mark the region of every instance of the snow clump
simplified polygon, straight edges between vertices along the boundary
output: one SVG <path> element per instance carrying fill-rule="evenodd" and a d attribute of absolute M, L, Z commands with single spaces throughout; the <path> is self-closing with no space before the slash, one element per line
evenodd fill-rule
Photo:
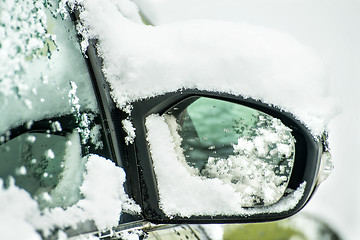
<path fill-rule="evenodd" d="M 333 100 L 324 87 L 327 81 L 327 77 L 321 59 L 309 48 L 300 43 L 292 37 L 284 33 L 274 30 L 243 23 L 203 20 L 197 20 L 154 26 L 146 26 L 126 17 L 131 8 L 136 15 L 136 8 L 131 6 L 130 1 L 126 7 L 122 4 L 125 0 L 104 1 L 100 4 L 94 0 L 83 0 L 80 16 L 82 23 L 80 32 L 87 39 L 95 38 L 99 40 L 97 48 L 103 60 L 103 72 L 112 89 L 112 95 L 118 106 L 123 108 L 132 102 L 168 92 L 191 88 L 219 92 L 225 92 L 240 96 L 253 98 L 274 105 L 295 115 L 311 130 L 314 136 L 320 136 L 326 128 L 327 123 L 334 114 L 336 110 L 333 105 Z"/>
<path fill-rule="evenodd" d="M 80 188 L 81 194 L 85 197 L 70 207 L 64 208 L 59 207 L 53 208 L 46 208 L 41 212 L 36 203 L 26 191 L 15 186 L 13 181 L 8 188 L 0 187 L 0 213 L 0 231 L 12 237 L 15 232 L 27 237 L 32 236 L 30 239 L 40 239 L 37 230 L 41 230 L 45 236 L 50 234 L 56 227 L 65 228 L 71 226 L 76 228 L 78 224 L 89 220 L 93 220 L 99 230 L 107 230 L 118 225 L 122 212 L 140 213 L 141 209 L 125 192 L 123 186 L 125 179 L 125 172 L 111 161 L 103 158 L 97 155 L 89 155 L 86 164 L 86 171 L 83 182 Z M 17 229 L 21 229 L 20 233 Z"/>

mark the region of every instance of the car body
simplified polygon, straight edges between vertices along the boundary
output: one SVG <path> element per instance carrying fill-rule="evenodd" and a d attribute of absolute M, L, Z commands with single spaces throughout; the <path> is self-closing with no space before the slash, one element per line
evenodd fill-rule
<path fill-rule="evenodd" d="M 9 15 L 2 18 L 5 19 L 3 26 L 9 41 L 0 46 L 8 60 L 7 71 L 3 75 L 0 136 L 2 195 L 28 203 L 17 209 L 17 202 L 7 202 L 10 205 L 3 215 L 16 222 L 19 222 L 30 229 L 26 234 L 33 234 L 35 237 L 60 238 L 65 235 L 69 238 L 97 234 L 100 238 L 126 238 L 132 235 L 148 239 L 176 239 L 184 236 L 187 239 L 209 239 L 201 226 L 190 226 L 185 224 L 266 222 L 291 216 L 304 207 L 320 183 L 321 173 L 332 168 L 323 164 L 329 161 L 325 134 L 323 139 L 315 136 L 292 114 L 259 100 L 224 92 L 200 90 L 196 88 L 180 89 L 134 101 L 128 106 L 121 106 L 115 101 L 112 87 L 107 81 L 102 68 L 103 60 L 99 55 L 96 40 L 91 40 L 84 59 L 73 22 L 79 17 L 76 12 L 71 14 L 72 20 L 62 8 L 53 8 L 51 4 L 33 3 L 33 5 L 23 2 L 20 8 L 7 2 Z M 285 187 L 278 196 L 268 203 L 265 197 L 250 200 L 235 211 L 235 208 L 222 210 L 217 206 L 217 199 L 204 205 L 206 210 L 197 212 L 196 207 L 190 207 L 190 201 L 177 210 L 165 211 L 167 192 L 158 187 L 161 173 L 154 167 L 156 146 L 149 139 L 150 127 L 146 124 L 152 114 L 172 117 L 180 122 L 186 118 L 191 106 L 200 99 L 221 101 L 222 106 L 242 106 L 250 109 L 248 115 L 269 116 L 269 122 L 259 122 L 268 125 L 276 120 L 282 126 L 274 125 L 275 132 L 270 132 L 279 137 L 278 131 L 287 131 L 280 139 L 282 146 L 292 136 L 285 151 L 278 154 L 286 163 L 280 166 L 288 172 L 284 180 L 277 184 Z M 205 185 L 228 186 L 217 178 L 189 175 L 190 182 L 188 188 L 198 179 L 209 179 Z M 194 193 L 175 191 L 170 201 L 176 201 L 180 196 L 191 197 Z M 273 179 L 284 179 L 284 173 L 272 173 Z M 205 146 L 211 150 L 222 150 L 214 145 Z M 196 170 L 190 163 L 184 168 Z M 255 128 L 255 124 L 249 125 L 249 131 Z M 251 141 L 246 133 L 243 140 Z M 13 207 L 21 215 L 13 214 Z M 10 225 L 8 231 L 13 231 L 14 225 Z M 4 46 L 7 44 L 12 47 L 8 50 Z M 295 203 L 286 204 L 295 198 Z M 236 143 L 226 143 L 231 147 Z M 256 190 L 261 193 L 267 189 Z M 13 39 L 19 37 L 19 43 Z M 250 185 L 250 180 L 243 183 Z M 221 118 L 218 113 L 215 118 Z"/>

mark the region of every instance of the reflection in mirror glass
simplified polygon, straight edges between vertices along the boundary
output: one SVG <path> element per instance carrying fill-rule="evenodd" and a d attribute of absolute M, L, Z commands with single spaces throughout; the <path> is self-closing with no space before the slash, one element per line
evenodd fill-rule
<path fill-rule="evenodd" d="M 179 135 L 181 140 L 181 146 L 189 171 L 206 178 L 217 178 L 230 185 L 242 195 L 244 207 L 265 206 L 277 202 L 284 194 L 293 168 L 295 153 L 295 139 L 291 133 L 291 129 L 286 126 L 278 119 L 255 109 L 229 102 L 202 97 L 196 100 L 176 116 L 167 116 L 168 120 L 175 117 L 178 124 L 177 131 L 171 134 Z"/>

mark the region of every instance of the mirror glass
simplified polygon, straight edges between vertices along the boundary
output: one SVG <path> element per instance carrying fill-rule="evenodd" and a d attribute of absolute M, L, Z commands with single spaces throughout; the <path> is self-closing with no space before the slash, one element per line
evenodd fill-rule
<path fill-rule="evenodd" d="M 199 97 L 184 109 L 176 107 L 168 112 L 166 118 L 175 118 L 177 124 L 176 131 L 171 132 L 174 137 L 179 139 L 181 151 L 188 170 L 194 174 L 209 179 L 219 179 L 236 190 L 242 197 L 242 207 L 253 207 L 270 205 L 278 201 L 284 194 L 289 181 L 294 163 L 295 153 L 295 139 L 291 133 L 291 129 L 286 126 L 278 119 L 258 110 L 234 103 L 203 97 Z"/>

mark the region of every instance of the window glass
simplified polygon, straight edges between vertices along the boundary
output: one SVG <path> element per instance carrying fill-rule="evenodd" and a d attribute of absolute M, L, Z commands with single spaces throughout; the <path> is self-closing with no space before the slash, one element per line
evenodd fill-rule
<path fill-rule="evenodd" d="M 103 142 L 103 136 L 97 103 L 85 60 L 81 52 L 75 27 L 69 16 L 58 13 L 45 7 L 43 2 L 31 2 L 18 5 L 12 3 L 5 6 L 8 12 L 2 16 L 3 23 L 0 27 L 0 34 L 5 33 L 7 42 L 0 44 L 0 53 L 16 67 L 6 66 L 7 73 L 1 75 L 0 84 L 0 110 L 1 114 L 0 123 L 0 179 L 4 186 L 8 187 L 13 183 L 19 187 L 24 189 L 38 202 L 41 209 L 48 207 L 67 207 L 77 202 L 82 197 L 79 188 L 82 183 L 87 154 L 94 153 L 109 157 Z M 46 6 L 57 6 L 57 1 L 46 1 Z M 13 40 L 18 37 L 18 41 Z"/>
<path fill-rule="evenodd" d="M 28 122 L 69 114 L 81 107 L 81 112 L 90 111 L 97 112 L 96 100 L 92 88 L 88 71 L 78 43 L 75 27 L 69 17 L 63 19 L 60 15 L 55 16 L 41 4 L 36 4 L 32 10 L 29 5 L 29 12 L 16 8 L 16 4 L 9 4 L 15 9 L 9 9 L 9 13 L 14 15 L 8 22 L 4 21 L 4 30 L 6 35 L 14 35 L 5 37 L 8 42 L 0 47 L 1 52 L 6 60 L 18 66 L 14 69 L 9 67 L 2 72 L 10 71 L 8 79 L 5 75 L 0 83 L 0 97 L 1 101 L 0 110 L 1 114 L 0 125 L 0 135 L 12 128 Z M 26 49 L 30 43 L 38 43 L 38 47 L 29 52 Z M 11 30 L 17 26 L 29 26 L 29 28 L 20 28 L 16 31 Z M 47 16 L 40 17 L 44 11 Z M 13 40 L 20 37 L 18 41 Z"/>
<path fill-rule="evenodd" d="M 11 181 L 15 181 L 16 185 L 24 189 L 30 193 L 32 197 L 40 203 L 40 208 L 52 206 L 58 206 L 65 207 L 74 203 L 80 198 L 79 188 L 82 178 L 82 174 L 84 167 L 84 161 L 81 157 L 81 150 L 79 134 L 76 132 L 70 134 L 62 135 L 49 134 L 44 132 L 27 132 L 1 145 L 0 146 L 0 175 L 5 181 L 7 187 Z"/>

